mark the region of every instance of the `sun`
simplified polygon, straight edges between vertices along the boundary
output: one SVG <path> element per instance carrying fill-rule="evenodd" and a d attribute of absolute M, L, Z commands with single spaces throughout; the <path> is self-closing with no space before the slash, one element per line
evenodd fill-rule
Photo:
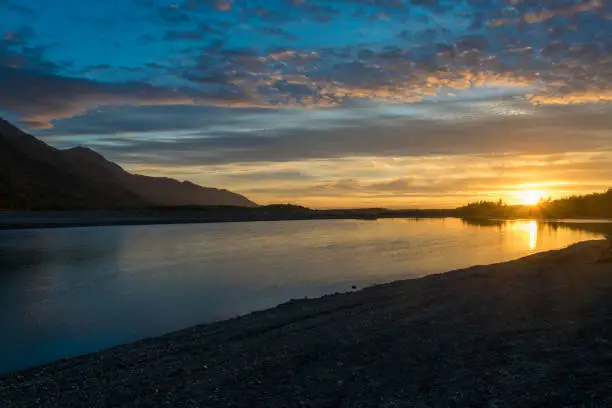
<path fill-rule="evenodd" d="M 517 196 L 520 201 L 523 205 L 534 205 L 538 204 L 543 197 L 544 195 L 542 191 L 536 190 L 528 190 L 520 192 Z"/>

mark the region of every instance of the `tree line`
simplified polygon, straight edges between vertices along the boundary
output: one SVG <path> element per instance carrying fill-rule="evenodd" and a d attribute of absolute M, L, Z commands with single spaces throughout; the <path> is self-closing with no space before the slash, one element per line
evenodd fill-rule
<path fill-rule="evenodd" d="M 493 201 L 478 201 L 456 209 L 459 214 L 463 216 L 484 217 L 500 217 L 504 218 L 511 217 L 574 218 L 612 218 L 612 188 L 602 193 L 595 193 L 584 195 L 575 195 L 559 199 L 553 200 L 549 198 L 541 199 L 539 203 L 535 205 L 508 205 L 503 200 Z"/>

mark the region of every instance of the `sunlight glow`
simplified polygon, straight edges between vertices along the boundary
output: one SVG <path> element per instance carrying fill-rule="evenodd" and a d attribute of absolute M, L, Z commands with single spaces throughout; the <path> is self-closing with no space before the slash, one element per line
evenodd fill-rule
<path fill-rule="evenodd" d="M 526 190 L 528 191 L 523 191 L 519 193 L 517 197 L 521 203 L 521 204 L 526 205 L 534 205 L 538 204 L 541 199 L 542 199 L 544 195 L 542 191 L 536 190 Z"/>

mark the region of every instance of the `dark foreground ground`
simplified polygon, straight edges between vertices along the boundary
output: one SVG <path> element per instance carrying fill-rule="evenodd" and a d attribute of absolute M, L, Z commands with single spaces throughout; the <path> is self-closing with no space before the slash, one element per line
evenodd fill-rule
<path fill-rule="evenodd" d="M 358 292 L 287 303 L 276 308 L 232 320 L 199 327 L 22 372 L 0 378 L 0 407 L 13 407 L 369 407 L 612 407 L 612 266 L 601 255 L 608 245 L 605 241 L 593 241 L 512 262 L 373 287 Z"/>

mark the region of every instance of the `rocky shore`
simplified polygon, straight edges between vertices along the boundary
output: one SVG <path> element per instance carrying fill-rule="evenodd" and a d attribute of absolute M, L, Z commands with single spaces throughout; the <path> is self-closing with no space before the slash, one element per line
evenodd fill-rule
<path fill-rule="evenodd" d="M 476 267 L 413 280 L 395 282 L 345 294 L 288 302 L 276 308 L 217 323 L 204 325 L 100 352 L 0 377 L 0 406 L 4 407 L 345 407 L 612 407 L 612 267 L 608 241 L 592 241 L 506 263 Z"/>

